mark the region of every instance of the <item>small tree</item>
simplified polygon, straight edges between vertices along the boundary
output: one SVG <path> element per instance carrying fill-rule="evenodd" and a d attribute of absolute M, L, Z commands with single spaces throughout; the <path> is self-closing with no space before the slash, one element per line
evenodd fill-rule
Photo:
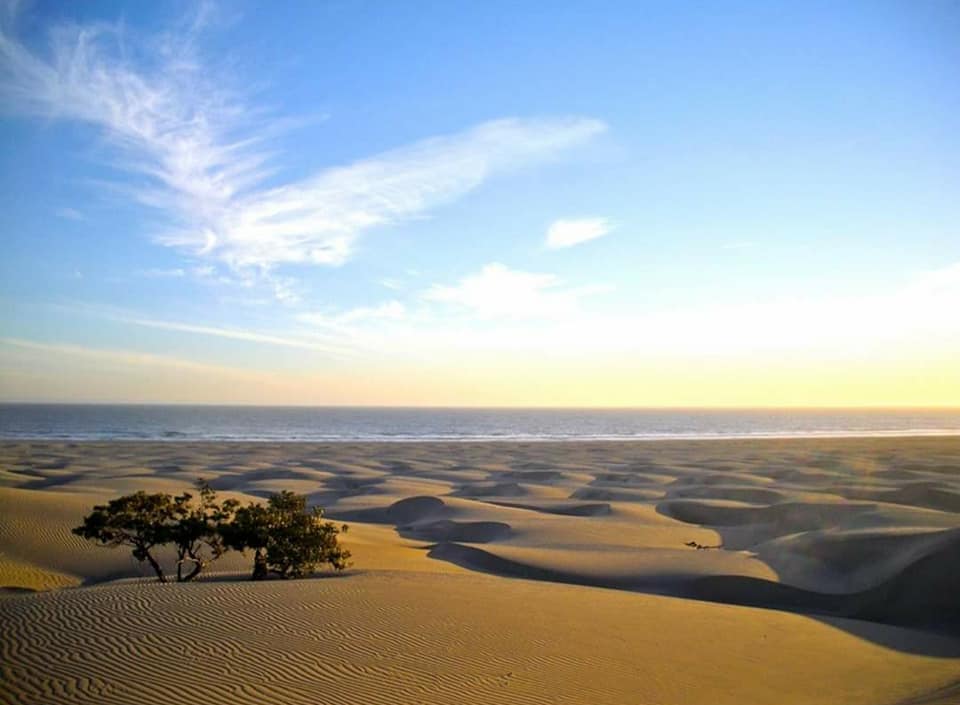
<path fill-rule="evenodd" d="M 239 550 L 254 549 L 253 581 L 263 579 L 271 572 L 284 579 L 301 577 L 314 571 L 319 564 L 328 563 L 337 571 L 347 568 L 350 553 L 339 544 L 338 535 L 348 530 L 347 525 L 338 526 L 332 522 L 324 521 L 321 508 L 306 509 L 306 496 L 285 491 L 270 495 L 266 504 L 251 504 L 236 511 L 233 521 L 220 527 L 227 546 Z"/>
<path fill-rule="evenodd" d="M 243 551 L 250 549 L 254 549 L 254 563 L 252 577 L 253 581 L 265 578 L 268 572 L 266 557 L 266 550 L 270 542 L 271 516 L 266 506 L 255 504 L 237 509 L 233 521 L 221 527 L 221 534 L 227 546 L 233 549 Z"/>
<path fill-rule="evenodd" d="M 106 546 L 130 546 L 134 557 L 141 562 L 147 561 L 155 572 L 160 583 L 166 582 L 166 577 L 159 563 L 151 552 L 155 546 L 169 542 L 170 525 L 176 512 L 174 500 L 169 494 L 158 493 L 150 494 L 140 491 L 134 494 L 123 496 L 102 505 L 95 506 L 92 513 L 84 518 L 82 525 L 72 529 L 73 533 L 86 539 L 96 541 Z"/>
<path fill-rule="evenodd" d="M 227 548 L 219 528 L 231 520 L 239 502 L 231 499 L 219 504 L 214 490 L 204 480 L 198 480 L 196 484 L 199 494 L 199 501 L 194 505 L 192 493 L 186 492 L 174 498 L 173 522 L 169 529 L 169 540 L 175 544 L 177 553 L 177 582 L 184 582 L 192 580 L 213 561 L 223 555 Z M 188 573 L 184 572 L 185 566 L 190 563 L 194 564 Z"/>

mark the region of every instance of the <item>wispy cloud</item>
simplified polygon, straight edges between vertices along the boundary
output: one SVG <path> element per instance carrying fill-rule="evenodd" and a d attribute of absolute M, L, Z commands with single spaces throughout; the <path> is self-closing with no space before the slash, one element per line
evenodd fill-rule
<path fill-rule="evenodd" d="M 454 305 L 468 310 L 484 318 L 507 318 L 562 317 L 577 311 L 581 300 L 584 296 L 606 290 L 606 287 L 596 286 L 573 288 L 567 287 L 557 276 L 547 273 L 537 273 L 514 270 L 500 263 L 489 263 L 477 273 L 466 276 L 454 285 L 435 285 L 422 294 L 426 300 Z"/>
<path fill-rule="evenodd" d="M 261 403 L 266 400 L 279 399 L 317 402 L 317 397 L 310 395 L 311 381 L 285 374 L 195 361 L 174 356 L 142 352 L 137 350 L 90 347 L 68 343 L 0 337 L 0 362 L 8 373 L 0 377 L 0 398 L 11 400 L 82 401 L 211 402 Z"/>
<path fill-rule="evenodd" d="M 857 296 L 824 293 L 815 297 L 764 300 L 749 304 L 721 303 L 683 308 L 645 309 L 638 300 L 636 308 L 604 313 L 589 306 L 589 296 L 597 287 L 569 287 L 552 274 L 522 272 L 494 263 L 450 286 L 436 286 L 424 292 L 416 305 L 390 301 L 355 309 L 288 316 L 283 332 L 234 329 L 191 323 L 153 320 L 131 314 L 86 312 L 141 326 L 302 350 L 300 369 L 326 375 L 330 368 L 325 359 L 338 354 L 377 362 L 346 382 L 340 377 L 328 377 L 328 384 L 342 384 L 343 400 L 357 404 L 356 387 L 385 369 L 420 369 L 430 378 L 442 368 L 459 379 L 461 364 L 510 365 L 524 375 L 537 373 L 547 361 L 571 365 L 585 376 L 616 370 L 629 376 L 644 370 L 696 371 L 727 362 L 763 369 L 773 363 L 806 366 L 847 361 L 856 366 L 886 360 L 899 367 L 935 365 L 947 370 L 960 351 L 960 328 L 953 313 L 960 308 L 960 262 L 892 282 L 872 294 Z M 113 370 L 112 362 L 138 364 L 148 373 L 154 356 L 116 357 L 65 344 L 59 352 L 77 358 L 97 357 Z M 303 399 L 308 385 L 299 374 L 277 399 Z M 0 341 L 27 351 L 44 352 L 43 343 Z M 33 353 L 19 357 L 19 369 L 33 370 Z M 228 385 L 217 392 L 221 400 L 238 391 Z M 157 356 L 158 370 L 171 367 L 162 356 Z M 375 395 L 363 398 L 375 404 L 384 401 Z"/>
<path fill-rule="evenodd" d="M 719 303 L 696 306 L 646 310 L 639 300 L 635 311 L 603 312 L 589 306 L 589 296 L 603 290 L 603 286 L 569 287 L 553 274 L 517 271 L 495 262 L 451 285 L 436 285 L 421 294 L 426 303 L 440 306 L 414 312 L 390 326 L 348 330 L 356 335 L 350 340 L 363 348 L 416 359 L 448 360 L 480 351 L 529 355 L 532 362 L 549 350 L 553 356 L 599 355 L 623 360 L 666 359 L 704 360 L 736 357 L 747 359 L 773 352 L 791 359 L 872 359 L 886 355 L 912 355 L 919 351 L 954 354 L 960 344 L 960 328 L 952 311 L 960 309 L 960 263 L 916 275 L 902 282 L 889 282 L 885 290 L 862 296 L 828 295 L 771 299 L 749 304 Z"/>
<path fill-rule="evenodd" d="M 120 167 L 148 177 L 149 185 L 127 186 L 129 193 L 141 203 L 163 212 L 170 222 L 157 241 L 193 256 L 220 261 L 233 270 L 257 277 L 282 264 L 340 265 L 352 256 L 357 238 L 369 229 L 421 215 L 441 204 L 462 196 L 497 173 L 547 159 L 604 131 L 603 122 L 581 117 L 494 120 L 445 136 L 435 137 L 342 166 L 321 169 L 305 179 L 276 185 L 272 155 L 265 145 L 285 124 L 221 87 L 229 82 L 211 77 L 198 49 L 198 34 L 210 15 L 203 11 L 177 35 L 135 38 L 144 51 L 133 56 L 125 50 L 124 28 L 117 26 L 61 26 L 51 30 L 49 53 L 33 50 L 14 36 L 7 25 L 0 34 L 0 97 L 12 111 L 85 123 L 98 129 L 122 160 Z M 280 300 L 294 297 L 290 282 L 277 277 L 269 282 Z"/>
<path fill-rule="evenodd" d="M 396 321 L 404 319 L 407 314 L 407 309 L 401 302 L 393 300 L 378 305 L 366 307 L 359 307 L 336 313 L 314 312 L 302 313 L 296 317 L 300 321 L 312 325 L 333 328 L 340 328 L 369 322 Z"/>
<path fill-rule="evenodd" d="M 436 206 L 466 194 L 495 173 L 542 159 L 589 138 L 604 128 L 598 121 L 574 118 L 543 120 L 502 120 L 485 123 L 462 132 L 426 140 L 341 167 L 327 169 L 306 180 L 258 192 L 237 199 L 227 211 L 204 229 L 191 228 L 164 236 L 162 242 L 196 254 L 213 254 L 235 268 L 266 268 L 288 263 L 340 265 L 351 256 L 358 235 L 372 228 L 387 225 L 423 213 Z"/>
<path fill-rule="evenodd" d="M 319 352 L 336 357 L 354 357 L 359 352 L 334 343 L 329 344 L 315 340 L 307 340 L 293 336 L 277 335 L 241 329 L 202 325 L 182 322 L 112 316 L 103 316 L 107 318 L 132 325 L 199 335 L 216 337 L 283 347 L 297 348 Z"/>
<path fill-rule="evenodd" d="M 252 150 L 250 140 L 231 139 L 231 131 L 241 126 L 250 111 L 229 101 L 229 96 L 205 78 L 189 33 L 175 41 L 168 36 L 137 38 L 148 49 L 137 63 L 125 51 L 123 27 L 101 24 L 85 26 L 57 26 L 49 32 L 50 49 L 46 56 L 31 50 L 4 29 L 0 37 L 0 55 L 3 59 L 0 86 L 5 104 L 12 111 L 91 124 L 125 156 L 122 166 L 153 178 L 154 187 L 134 191 L 140 200 L 191 218 L 211 219 L 239 190 L 263 179 L 266 154 Z"/>
<path fill-rule="evenodd" d="M 546 246 L 551 249 L 557 249 L 566 248 L 596 239 L 609 233 L 612 227 L 608 219 L 597 217 L 595 218 L 567 219 L 557 220 L 550 225 L 547 231 Z"/>
<path fill-rule="evenodd" d="M 44 353 L 51 353 L 76 357 L 94 359 L 113 364 L 132 365 L 153 368 L 162 367 L 201 372 L 221 372 L 228 371 L 249 377 L 259 377 L 259 373 L 203 363 L 171 356 L 146 353 L 135 351 L 95 348 L 66 343 L 51 343 L 15 338 L 0 338 L 0 345 L 15 348 Z"/>

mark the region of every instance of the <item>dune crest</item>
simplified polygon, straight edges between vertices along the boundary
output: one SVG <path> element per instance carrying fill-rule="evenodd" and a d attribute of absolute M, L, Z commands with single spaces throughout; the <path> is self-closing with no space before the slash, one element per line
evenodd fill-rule
<path fill-rule="evenodd" d="M 960 440 L 931 438 L 633 443 L 479 443 L 474 444 L 0 443 L 0 605 L 3 671 L 0 700 L 21 703 L 84 702 L 123 703 L 174 699 L 181 687 L 180 657 L 234 674 L 229 683 L 195 685 L 201 699 L 243 702 L 459 702 L 916 703 L 951 703 L 957 698 L 960 667 L 960 517 L 951 502 L 960 489 Z M 287 488 L 325 507 L 328 518 L 352 524 L 345 541 L 358 567 L 344 578 L 248 584 L 250 557 L 228 552 L 201 584 L 157 587 L 128 552 L 100 549 L 69 534 L 92 505 L 134 490 L 181 492 L 199 477 L 244 503 Z M 146 682 L 133 684 L 123 674 L 148 664 Z"/>

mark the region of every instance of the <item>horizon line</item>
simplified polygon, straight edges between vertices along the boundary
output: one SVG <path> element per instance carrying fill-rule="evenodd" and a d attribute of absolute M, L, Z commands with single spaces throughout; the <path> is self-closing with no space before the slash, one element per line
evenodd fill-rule
<path fill-rule="evenodd" d="M 0 400 L 0 406 L 119 406 L 142 407 L 177 407 L 311 409 L 368 409 L 403 410 L 527 410 L 666 411 L 776 411 L 780 410 L 807 411 L 960 411 L 960 405 L 819 405 L 681 405 L 675 406 L 663 405 L 473 405 L 425 404 L 421 405 L 363 404 L 270 404 L 247 402 L 194 402 L 172 401 L 167 402 L 115 401 Z"/>

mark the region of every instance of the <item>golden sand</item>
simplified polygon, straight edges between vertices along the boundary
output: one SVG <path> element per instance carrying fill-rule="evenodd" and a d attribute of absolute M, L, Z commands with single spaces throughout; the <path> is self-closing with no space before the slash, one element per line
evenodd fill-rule
<path fill-rule="evenodd" d="M 956 622 L 960 584 L 960 439 L 853 439 L 626 443 L 437 444 L 11 443 L 0 445 L 0 608 L 0 703 L 272 702 L 277 703 L 890 703 L 960 703 L 960 641 Z M 181 492 L 201 476 L 226 495 L 250 500 L 284 488 L 303 493 L 352 526 L 347 539 L 357 565 L 341 577 L 250 583 L 248 557 L 229 553 L 201 583 L 157 585 L 127 551 L 98 548 L 68 533 L 93 504 L 135 489 Z"/>

